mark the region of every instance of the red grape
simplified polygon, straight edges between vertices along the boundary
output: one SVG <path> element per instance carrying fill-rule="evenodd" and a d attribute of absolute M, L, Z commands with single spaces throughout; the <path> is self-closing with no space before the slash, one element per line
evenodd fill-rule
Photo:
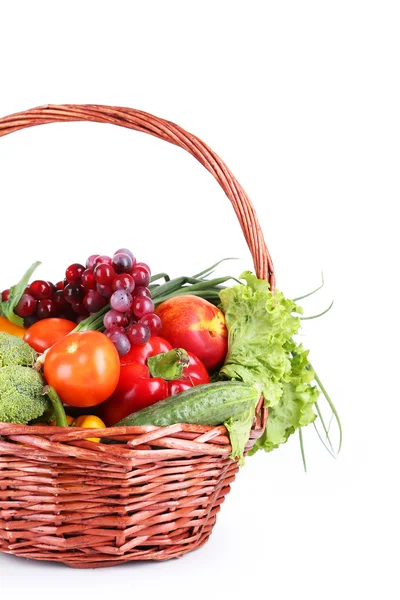
<path fill-rule="evenodd" d="M 97 312 L 107 304 L 107 299 L 103 296 L 96 290 L 89 290 L 83 299 L 83 303 L 87 311 L 91 313 Z"/>
<path fill-rule="evenodd" d="M 95 265 L 94 264 L 95 260 L 100 256 L 98 254 L 94 254 L 90 256 L 89 257 L 86 262 L 86 269 L 93 269 Z"/>
<path fill-rule="evenodd" d="M 114 255 L 112 264 L 116 273 L 129 273 L 132 269 L 133 265 L 133 261 L 131 257 L 127 254 L 122 253 L 118 253 Z"/>
<path fill-rule="evenodd" d="M 151 275 L 151 271 L 150 266 L 145 263 L 141 262 L 137 262 L 135 265 L 135 267 L 139 267 L 144 269 L 148 271 L 149 275 Z"/>
<path fill-rule="evenodd" d="M 10 290 L 8 288 L 1 293 L 1 300 L 3 301 L 7 301 L 9 297 Z"/>
<path fill-rule="evenodd" d="M 36 311 L 37 301 L 32 295 L 28 294 L 23 294 L 21 297 L 14 310 L 17 315 L 21 317 L 27 317 L 31 315 Z"/>
<path fill-rule="evenodd" d="M 41 280 L 36 280 L 30 284 L 29 289 L 29 293 L 36 299 L 47 299 L 51 298 L 52 294 L 52 289 L 48 282 Z"/>
<path fill-rule="evenodd" d="M 113 280 L 115 276 L 115 272 L 112 266 L 104 263 L 101 263 L 95 267 L 94 272 L 94 276 L 96 283 L 103 285 L 110 284 Z"/>
<path fill-rule="evenodd" d="M 113 289 L 111 284 L 107 284 L 103 285 L 101 284 L 97 284 L 96 287 L 97 291 L 103 296 L 106 298 L 110 298 L 110 297 L 113 293 Z"/>
<path fill-rule="evenodd" d="M 78 263 L 75 263 L 71 265 L 66 269 L 65 278 L 67 279 L 68 283 L 79 283 L 82 275 L 85 270 L 84 266 Z"/>
<path fill-rule="evenodd" d="M 132 297 L 130 293 L 124 290 L 116 290 L 112 295 L 110 299 L 110 303 L 112 308 L 120 312 L 125 312 L 131 308 L 132 304 Z"/>
<path fill-rule="evenodd" d="M 160 335 L 160 334 L 162 327 L 162 322 L 160 318 L 155 314 L 154 313 L 150 313 L 148 314 L 147 314 L 139 320 L 139 323 L 148 326 L 151 332 L 151 334 L 156 336 Z"/>
<path fill-rule="evenodd" d="M 78 284 L 74 283 L 68 283 L 64 289 L 63 293 L 65 300 L 71 304 L 75 301 L 79 301 L 83 299 L 84 293 L 84 288 Z"/>
<path fill-rule="evenodd" d="M 96 257 L 93 262 L 93 268 L 100 264 L 106 264 L 111 265 L 112 263 L 112 258 L 108 256 L 104 255 L 100 255 Z"/>
<path fill-rule="evenodd" d="M 64 283 L 63 281 L 59 281 L 58 283 L 57 281 L 55 288 L 56 286 L 56 290 L 63 290 L 64 288 Z"/>
<path fill-rule="evenodd" d="M 140 319 L 146 315 L 154 312 L 154 305 L 153 301 L 145 296 L 140 296 L 134 298 L 132 306 L 132 310 L 135 316 Z"/>
<path fill-rule="evenodd" d="M 135 283 L 131 275 L 126 273 L 123 273 L 116 276 L 113 281 L 112 284 L 114 291 L 121 290 L 125 290 L 130 293 L 134 290 Z"/>
<path fill-rule="evenodd" d="M 55 302 L 52 300 L 47 298 L 45 299 L 39 299 L 37 303 L 36 311 L 36 315 L 39 319 L 43 319 L 55 316 L 57 312 L 57 308 Z"/>
<path fill-rule="evenodd" d="M 36 316 L 36 313 L 24 318 L 24 327 L 27 328 L 28 328 L 39 320 L 37 314 Z"/>
<path fill-rule="evenodd" d="M 139 266 L 135 265 L 132 270 L 130 274 L 131 274 L 135 282 L 136 287 L 137 286 L 141 286 L 146 287 L 149 285 L 150 281 L 150 275 L 147 269 L 141 266 Z"/>
<path fill-rule="evenodd" d="M 107 335 L 113 332 L 117 331 L 123 334 L 126 334 L 126 331 L 124 327 L 115 325 L 110 326 L 105 332 L 105 335 Z"/>
<path fill-rule="evenodd" d="M 103 323 L 105 328 L 108 329 L 112 328 L 113 326 L 117 326 L 126 327 L 128 324 L 128 320 L 125 314 L 112 309 L 104 315 Z"/>
<path fill-rule="evenodd" d="M 145 325 L 139 323 L 135 323 L 130 326 L 128 330 L 128 337 L 132 345 L 138 345 L 147 343 L 149 341 L 151 334 L 149 327 Z"/>
<path fill-rule="evenodd" d="M 79 315 L 84 315 L 89 316 L 89 314 L 83 301 L 81 300 L 75 300 L 71 302 L 71 306 L 74 312 L 78 314 Z"/>
<path fill-rule="evenodd" d="M 85 291 L 92 290 L 96 289 L 96 282 L 94 276 L 93 270 L 89 269 L 87 269 L 82 273 L 81 283 L 85 290 Z"/>
<path fill-rule="evenodd" d="M 61 312 L 68 306 L 68 302 L 65 299 L 63 290 L 57 290 L 53 295 L 53 300 L 56 306 L 56 308 L 57 312 Z"/>
<path fill-rule="evenodd" d="M 133 254 L 129 249 L 125 248 L 121 248 L 115 251 L 114 256 L 118 254 L 127 254 L 132 260 L 134 265 L 136 263 L 136 259 Z"/>
<path fill-rule="evenodd" d="M 126 334 L 115 330 L 110 332 L 107 332 L 107 336 L 114 345 L 119 355 L 123 356 L 128 353 L 131 347 L 131 343 Z"/>
<path fill-rule="evenodd" d="M 142 286 L 137 286 L 139 287 L 135 287 L 133 294 L 134 297 L 143 296 L 150 298 L 152 297 L 150 290 L 146 287 Z"/>

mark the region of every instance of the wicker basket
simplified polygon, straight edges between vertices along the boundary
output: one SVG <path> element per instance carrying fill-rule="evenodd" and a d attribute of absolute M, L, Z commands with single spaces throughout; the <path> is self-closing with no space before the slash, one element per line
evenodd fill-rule
<path fill-rule="evenodd" d="M 204 544 L 210 535 L 222 503 L 238 470 L 238 463 L 229 458 L 231 448 L 225 426 L 214 427 L 180 424 L 162 428 L 152 427 L 115 427 L 107 430 L 108 437 L 125 442 L 118 445 L 93 443 L 83 438 L 102 435 L 105 430 L 68 429 L 45 426 L 25 426 L 0 423 L 0 551 L 32 559 L 58 561 L 73 567 L 88 568 L 110 566 L 135 560 L 161 560 L 177 557 Z M 246 194 L 221 159 L 199 139 L 173 123 L 133 109 L 92 105 L 62 105 L 41 107 L 0 119 L 0 137 L 30 126 L 55 122 L 90 121 L 114 124 L 147 133 L 184 148 L 212 173 L 232 203 L 252 255 L 257 276 L 268 280 L 274 288 L 274 270 L 255 212 Z M 260 398 L 247 449 L 251 447 L 264 430 L 266 422 L 266 411 Z"/>

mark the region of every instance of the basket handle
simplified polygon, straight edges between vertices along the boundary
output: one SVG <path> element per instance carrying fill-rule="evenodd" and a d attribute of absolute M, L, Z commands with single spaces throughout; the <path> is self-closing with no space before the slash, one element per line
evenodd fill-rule
<path fill-rule="evenodd" d="M 0 119 L 0 137 L 28 127 L 56 122 L 88 121 L 106 123 L 124 127 L 147 133 L 183 148 L 198 160 L 215 178 L 231 202 L 233 206 L 252 256 L 256 273 L 258 277 L 269 281 L 272 291 L 275 286 L 274 267 L 255 211 L 246 193 L 225 164 L 206 144 L 174 123 L 135 109 L 95 105 L 47 105 L 4 117 Z"/>

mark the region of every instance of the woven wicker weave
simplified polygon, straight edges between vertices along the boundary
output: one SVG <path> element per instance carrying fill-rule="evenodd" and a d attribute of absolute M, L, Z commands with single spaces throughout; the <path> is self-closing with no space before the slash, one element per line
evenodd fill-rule
<path fill-rule="evenodd" d="M 221 505 L 238 470 L 237 462 L 229 458 L 231 450 L 225 426 L 213 427 L 179 424 L 161 428 L 151 427 L 108 428 L 106 437 L 125 442 L 117 445 L 92 443 L 83 438 L 103 436 L 105 430 L 72 429 L 38 426 L 33 427 L 0 423 L 0 551 L 33 559 L 59 561 L 74 567 L 87 568 L 109 566 L 134 560 L 162 560 L 179 556 L 204 544 L 210 535 Z M 269 281 L 272 289 L 275 283 L 273 266 L 253 207 L 245 192 L 220 158 L 199 139 L 173 123 L 133 109 L 92 105 L 62 105 L 41 107 L 0 119 L 0 137 L 30 126 L 55 122 L 90 121 L 109 123 L 148 133 L 185 149 L 213 174 L 232 204 L 251 252 L 257 276 Z M 266 411 L 260 398 L 247 449 L 251 447 L 264 430 L 266 422 Z"/>

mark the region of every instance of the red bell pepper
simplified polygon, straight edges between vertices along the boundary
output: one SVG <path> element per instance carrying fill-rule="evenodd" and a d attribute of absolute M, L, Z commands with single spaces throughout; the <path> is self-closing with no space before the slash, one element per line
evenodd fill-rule
<path fill-rule="evenodd" d="M 132 413 L 191 387 L 210 382 L 209 376 L 205 367 L 198 358 L 182 349 L 173 349 L 169 343 L 158 337 L 152 337 L 147 344 L 132 347 L 130 351 L 120 359 L 121 364 L 120 377 L 117 387 L 112 396 L 100 406 L 101 416 L 107 426 L 111 426 Z"/>

